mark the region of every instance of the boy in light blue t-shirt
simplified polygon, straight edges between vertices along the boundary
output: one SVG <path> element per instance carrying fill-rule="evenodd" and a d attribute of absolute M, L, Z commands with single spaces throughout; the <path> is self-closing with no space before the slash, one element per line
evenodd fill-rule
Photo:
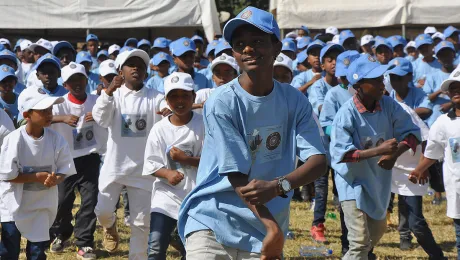
<path fill-rule="evenodd" d="M 421 55 L 413 62 L 413 71 L 414 69 L 413 78 L 413 82 L 416 87 L 420 88 L 424 86 L 426 80 L 426 76 L 437 71 L 441 69 L 441 65 L 438 61 L 434 56 L 433 49 L 433 40 L 430 35 L 425 34 L 421 34 L 416 37 L 415 42 L 415 46 Z"/>
<path fill-rule="evenodd" d="M 271 14 L 253 7 L 247 7 L 235 18 L 229 21 L 224 29 L 224 37 L 233 46 L 233 54 L 243 72 L 240 77 L 216 89 L 206 102 L 204 107 L 205 139 L 195 189 L 184 199 L 179 215 L 178 226 L 180 235 L 186 246 L 187 260 L 206 259 L 236 258 L 243 259 L 281 259 L 284 243 L 284 236 L 289 224 L 289 204 L 293 189 L 313 181 L 326 172 L 326 162 L 325 153 L 311 107 L 305 96 L 288 85 L 273 80 L 273 68 L 274 58 L 281 52 L 280 30 Z M 296 156 L 307 163 L 295 170 Z"/>

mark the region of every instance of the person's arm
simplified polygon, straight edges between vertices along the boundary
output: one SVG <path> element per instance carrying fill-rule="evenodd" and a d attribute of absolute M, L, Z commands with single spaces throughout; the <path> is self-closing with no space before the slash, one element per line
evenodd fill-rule
<path fill-rule="evenodd" d="M 16 178 L 10 180 L 6 180 L 6 182 L 19 183 L 33 183 L 35 182 L 40 183 L 44 183 L 47 178 L 48 178 L 49 174 L 48 172 L 38 172 L 34 174 L 27 174 L 20 172 L 19 172 Z"/>
<path fill-rule="evenodd" d="M 437 90 L 439 91 L 436 91 L 428 95 L 428 99 L 432 102 L 433 102 L 437 99 L 440 94 L 442 94 L 442 90 Z"/>
<path fill-rule="evenodd" d="M 306 82 L 305 84 L 298 88 L 298 90 L 302 92 L 302 93 L 306 93 L 309 88 L 318 80 L 321 78 L 321 74 L 315 74 L 310 81 Z"/>
<path fill-rule="evenodd" d="M 112 122 L 114 116 L 115 108 L 115 104 L 113 94 L 117 89 L 121 87 L 124 81 L 121 76 L 115 76 L 108 88 L 102 91 L 100 97 L 96 101 L 96 103 L 93 108 L 92 113 L 95 122 L 99 125 L 104 128 L 108 128 Z"/>
<path fill-rule="evenodd" d="M 187 156 L 184 151 L 181 150 L 175 147 L 172 147 L 170 151 L 170 155 L 172 160 L 176 161 L 182 164 L 198 167 L 200 161 L 200 157 Z"/>
<path fill-rule="evenodd" d="M 397 151 L 397 150 L 399 146 L 396 140 L 397 139 L 392 138 L 394 139 L 387 140 L 380 145 L 380 146 L 364 150 L 351 150 L 346 153 L 343 157 L 341 161 L 341 163 L 350 162 L 360 162 L 360 161 L 379 156 L 383 155 L 392 154 Z"/>
<path fill-rule="evenodd" d="M 423 107 L 419 107 L 414 110 L 421 119 L 424 120 L 428 119 L 431 115 L 433 111 L 431 109 Z"/>
<path fill-rule="evenodd" d="M 157 177 L 162 178 L 168 181 L 168 183 L 172 185 L 172 186 L 176 186 L 178 184 L 184 179 L 184 175 L 181 173 L 175 170 L 165 169 L 167 168 L 162 168 L 153 173 L 153 176 Z"/>
<path fill-rule="evenodd" d="M 59 123 L 64 123 L 72 127 L 76 127 L 77 124 L 80 118 L 74 115 L 54 115 L 52 119 L 52 124 Z"/>
<path fill-rule="evenodd" d="M 193 111 L 195 109 L 202 109 L 204 106 L 204 102 L 202 103 L 194 103 L 192 106 Z"/>

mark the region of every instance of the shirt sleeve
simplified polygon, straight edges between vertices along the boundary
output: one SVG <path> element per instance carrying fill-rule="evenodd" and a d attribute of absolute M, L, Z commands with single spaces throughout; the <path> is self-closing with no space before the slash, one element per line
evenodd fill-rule
<path fill-rule="evenodd" d="M 76 171 L 73 158 L 68 144 L 66 140 L 60 135 L 56 133 L 58 146 L 57 145 L 55 160 L 56 170 L 56 174 L 63 174 L 68 176 L 71 175 L 76 174 Z"/>
<path fill-rule="evenodd" d="M 447 139 L 444 132 L 442 128 L 442 120 L 437 119 L 430 129 L 426 148 L 424 154 L 424 156 L 430 159 L 439 160 L 443 158 L 444 158 L 444 153 L 447 141 Z"/>
<path fill-rule="evenodd" d="M 19 162 L 18 158 L 19 148 L 19 139 L 13 138 L 12 133 L 5 138 L 3 143 L 1 147 L 0 155 L 0 181 L 6 181 L 15 179 L 19 173 Z M 18 135 L 14 135 L 15 138 Z"/>
<path fill-rule="evenodd" d="M 10 118 L 6 113 L 5 111 L 1 110 L 0 111 L 0 123 L 1 121 L 0 128 L 0 148 L 1 146 L 4 138 L 11 132 L 15 130 L 15 128 L 13 122 Z"/>
<path fill-rule="evenodd" d="M 144 157 L 144 162 L 142 175 L 151 175 L 160 169 L 166 167 L 164 160 L 165 158 L 162 153 L 166 153 L 166 149 L 165 145 L 162 145 L 160 140 L 158 134 L 156 126 L 154 126 L 151 131 L 148 137 L 145 150 Z"/>
<path fill-rule="evenodd" d="M 296 88 L 298 89 L 299 88 L 305 84 L 304 77 L 304 72 L 303 72 L 299 74 L 293 78 L 291 85 Z"/>
<path fill-rule="evenodd" d="M 329 91 L 325 96 L 323 103 L 322 109 L 319 117 L 320 123 L 322 127 L 326 127 L 331 125 L 334 118 L 339 108 L 338 104 L 335 101 L 331 91 Z M 329 134 L 327 135 L 330 135 L 330 131 Z"/>
<path fill-rule="evenodd" d="M 105 91 L 101 91 L 101 96 L 97 99 L 96 103 L 93 108 L 92 113 L 93 118 L 97 124 L 101 126 L 101 127 L 108 128 L 111 124 L 114 116 L 115 108 L 115 103 L 113 94 L 112 96 L 107 95 Z"/>
<path fill-rule="evenodd" d="M 415 147 L 411 147 L 415 141 L 418 145 L 418 143 L 422 142 L 420 128 L 414 124 L 411 117 L 408 112 L 405 111 L 397 102 L 390 98 L 386 98 L 385 101 L 391 103 L 392 114 L 391 116 L 393 123 L 393 137 L 397 139 L 398 142 L 402 142 L 405 138 L 412 134 L 416 141 L 412 140 L 406 140 L 407 143 L 412 149 L 415 153 Z"/>
<path fill-rule="evenodd" d="M 435 88 L 434 84 L 434 80 L 432 75 L 428 75 L 426 78 L 425 84 L 424 84 L 423 88 L 422 88 L 424 92 L 428 95 L 432 94 L 433 93 Z"/>

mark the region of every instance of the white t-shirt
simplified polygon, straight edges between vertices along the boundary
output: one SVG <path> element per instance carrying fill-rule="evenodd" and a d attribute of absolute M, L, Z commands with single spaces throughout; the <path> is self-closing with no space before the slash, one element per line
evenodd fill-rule
<path fill-rule="evenodd" d="M 197 167 L 181 164 L 172 160 L 168 152 L 173 146 L 185 152 L 188 156 L 199 157 L 202 149 L 204 136 L 204 127 L 203 116 L 193 112 L 193 117 L 189 123 L 183 126 L 175 126 L 170 121 L 170 117 L 164 118 L 153 127 L 148 137 L 145 154 L 145 159 L 143 173 L 145 175 L 150 175 L 162 168 L 164 168 L 176 170 L 184 174 L 184 178 L 180 183 L 175 186 L 170 185 L 166 179 L 160 178 L 155 178 L 152 195 L 151 204 L 151 212 L 158 212 L 166 215 L 174 219 L 178 219 L 179 208 L 183 200 L 190 191 L 195 187 L 197 171 Z"/>
<path fill-rule="evenodd" d="M 0 148 L 1 146 L 4 138 L 11 132 L 15 130 L 15 128 L 13 122 L 6 112 L 4 110 L 0 109 Z"/>
<path fill-rule="evenodd" d="M 449 116 L 452 112 L 441 115 L 431 127 L 427 144 L 425 151 L 424 156 L 428 158 L 437 160 L 444 159 L 443 168 L 444 186 L 445 186 L 447 202 L 447 216 L 456 219 L 460 219 L 460 117 L 454 117 L 452 120 Z"/>
<path fill-rule="evenodd" d="M 201 89 L 196 92 L 196 94 L 195 103 L 198 104 L 205 102 L 209 97 L 211 94 L 215 89 L 209 88 L 204 88 L 206 89 Z M 195 109 L 194 112 L 201 114 L 203 109 Z"/>
<path fill-rule="evenodd" d="M 38 78 L 36 74 L 37 74 L 37 71 L 35 70 L 31 71 L 30 71 L 27 77 L 27 83 L 26 87 L 34 87 L 32 86 L 38 87 L 42 87 L 43 85 L 43 84 Z"/>
<path fill-rule="evenodd" d="M 398 158 L 392 171 L 392 182 L 391 191 L 396 194 L 407 196 L 422 196 L 426 194 L 428 188 L 428 184 L 422 185 L 418 184 L 414 184 L 407 179 L 409 175 L 416 167 L 420 161 L 421 156 L 422 152 L 422 148 L 421 144 L 418 144 L 415 153 L 410 149 L 405 152 Z M 426 141 L 428 139 L 429 129 L 420 117 L 410 107 L 403 103 L 398 102 L 405 111 L 410 115 L 413 122 L 416 125 L 420 128 L 422 141 Z"/>
<path fill-rule="evenodd" d="M 32 63 L 23 63 L 22 61 L 21 65 L 24 77 L 28 76 L 28 72 L 29 73 L 32 66 Z"/>
<path fill-rule="evenodd" d="M 69 145 L 73 158 L 77 158 L 83 156 L 93 153 L 98 153 L 102 154 L 105 150 L 107 142 L 108 134 L 107 129 L 103 128 L 93 121 L 89 122 L 85 122 L 85 117 L 87 113 L 92 111 L 98 97 L 94 95 L 87 95 L 87 98 L 83 104 L 77 104 L 70 101 L 68 97 L 69 93 L 63 96 L 66 102 L 53 106 L 53 115 L 74 115 L 79 117 L 79 120 L 75 128 L 63 123 L 52 124 L 50 128 L 56 131 L 63 136 Z"/>
<path fill-rule="evenodd" d="M 41 138 L 36 140 L 28 135 L 25 129 L 26 126 L 23 126 L 12 132 L 5 138 L 1 149 L 0 166 L 0 196 L 2 200 L 0 207 L 0 215 L 3 222 L 14 221 L 21 234 L 31 242 L 49 241 L 49 229 L 52 225 L 56 217 L 58 204 L 58 190 L 57 186 L 49 188 L 40 183 L 13 183 L 5 181 L 14 179 L 18 176 L 19 172 L 32 174 L 40 171 L 51 172 L 68 176 L 76 173 L 74 164 L 68 144 L 63 137 L 53 130 L 46 128 L 44 130 L 44 134 Z"/>
<path fill-rule="evenodd" d="M 142 175 L 145 147 L 149 133 L 154 124 L 162 119 L 161 115 L 155 113 L 159 111 L 166 105 L 163 95 L 154 89 L 150 89 L 145 86 L 137 92 L 129 89 L 124 85 L 114 92 L 112 96 L 108 96 L 104 90 L 93 107 L 93 119 L 101 126 L 108 129 L 108 134 L 107 151 L 105 156 L 104 163 L 101 169 L 99 183 L 99 189 L 104 189 L 109 184 L 116 181 L 128 186 L 132 186 L 151 191 L 153 178 Z M 129 177 L 129 180 L 120 180 Z"/>

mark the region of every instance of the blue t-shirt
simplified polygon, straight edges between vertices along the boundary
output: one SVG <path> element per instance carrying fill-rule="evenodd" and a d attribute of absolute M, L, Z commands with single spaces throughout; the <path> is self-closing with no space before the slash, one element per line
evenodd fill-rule
<path fill-rule="evenodd" d="M 309 92 L 308 98 L 311 104 L 316 115 L 320 114 L 319 110 L 319 106 L 323 105 L 324 101 L 324 99 L 327 93 L 333 86 L 330 85 L 326 82 L 324 77 L 312 84 L 312 86 L 308 89 L 311 89 L 310 94 Z"/>
<path fill-rule="evenodd" d="M 249 179 L 270 180 L 286 175 L 295 169 L 296 155 L 304 162 L 311 156 L 325 153 L 316 123 L 312 117 L 312 107 L 304 96 L 287 84 L 283 84 L 275 81 L 273 90 L 269 95 L 262 97 L 252 96 L 243 89 L 236 79 L 216 89 L 206 102 L 203 110 L 205 129 L 204 146 L 197 175 L 196 186 L 184 200 L 179 214 L 178 227 L 182 241 L 189 234 L 196 231 L 210 229 L 214 231 L 217 241 L 224 245 L 250 252 L 260 252 L 266 232 L 265 227 L 235 192 L 230 183 L 227 174 L 237 172 L 249 175 Z M 287 232 L 289 221 L 289 209 L 290 199 L 277 197 L 265 204 L 273 215 L 283 232 Z M 292 197 L 292 190 L 288 195 Z"/>
<path fill-rule="evenodd" d="M 441 69 L 441 65 L 436 58 L 431 62 L 430 63 L 423 61 L 423 57 L 420 57 L 412 63 L 413 67 L 413 82 L 415 86 L 417 86 L 417 82 L 423 77 L 427 78 L 429 74 L 431 74 Z"/>
<path fill-rule="evenodd" d="M 212 88 L 212 86 L 211 81 L 206 78 L 207 77 L 202 74 L 198 73 L 194 73 L 194 77 L 193 78 L 195 85 L 194 89 L 195 91 L 196 92 L 201 89 L 208 88 Z"/>
<path fill-rule="evenodd" d="M 15 102 L 12 104 L 6 103 L 0 96 L 0 109 L 7 109 L 9 113 L 10 118 L 14 121 L 14 120 L 18 119 L 19 110 L 18 109 L 18 96 L 19 95 L 15 94 Z"/>
<path fill-rule="evenodd" d="M 331 135 L 330 151 L 332 163 L 332 167 L 335 171 L 335 181 L 340 201 L 352 200 L 356 200 L 357 208 L 363 211 L 373 219 L 380 220 L 385 218 L 390 198 L 391 188 L 391 170 L 386 170 L 378 166 L 379 156 L 353 163 L 343 163 L 341 162 L 345 154 L 350 151 L 367 149 L 375 147 L 385 140 L 396 138 L 398 142 L 402 141 L 407 135 L 412 134 L 420 141 L 420 129 L 413 123 L 409 114 L 395 101 L 390 97 L 384 96 L 380 101 L 382 111 L 359 113 L 354 103 L 354 99 L 349 99 L 339 110 L 334 120 Z"/>
<path fill-rule="evenodd" d="M 95 90 L 97 90 L 97 87 L 100 83 L 99 75 L 95 73 L 91 72 L 89 72 L 87 76 L 88 76 L 88 84 L 86 88 L 86 89 L 87 94 L 89 94 Z"/>
<path fill-rule="evenodd" d="M 432 105 L 429 104 L 429 101 L 427 95 L 422 89 L 414 87 L 409 87 L 409 91 L 406 97 L 403 99 L 403 103 L 410 107 L 410 108 L 415 109 L 420 107 L 432 109 Z M 390 94 L 390 97 L 394 99 L 395 101 L 399 102 L 396 97 L 396 91 L 392 90 Z"/>
<path fill-rule="evenodd" d="M 460 63 L 460 53 L 458 52 L 457 51 L 455 59 L 453 63 L 455 66 L 456 68 Z"/>
<path fill-rule="evenodd" d="M 22 84 L 18 82 L 15 86 L 13 92 L 18 95 L 25 89 L 26 89 L 25 85 Z"/>
<path fill-rule="evenodd" d="M 150 88 L 155 89 L 161 93 L 164 94 L 164 79 L 157 75 L 155 75 L 151 78 L 150 78 L 146 84 L 146 87 Z"/>
<path fill-rule="evenodd" d="M 450 73 L 446 73 L 441 70 L 439 70 L 434 73 L 428 75 L 425 83 L 423 87 L 423 91 L 428 95 L 429 95 L 439 90 L 443 81 L 449 77 Z M 432 106 L 433 113 L 426 121 L 429 127 L 435 122 L 438 117 L 445 113 L 441 112 L 440 105 L 450 102 L 450 98 L 444 94 L 440 94 L 433 103 L 428 100 L 427 103 Z"/>
<path fill-rule="evenodd" d="M 415 58 L 414 57 L 410 55 L 405 55 L 407 56 L 403 57 L 411 62 L 414 62 L 415 60 Z"/>
<path fill-rule="evenodd" d="M 348 90 L 343 88 L 339 84 L 339 86 L 334 87 L 328 91 L 324 99 L 324 104 L 323 102 L 322 110 L 320 114 L 319 119 L 321 127 L 326 127 L 332 125 L 333 120 L 338 111 L 342 105 L 352 97 L 352 96 Z"/>
<path fill-rule="evenodd" d="M 312 79 L 314 75 L 314 73 L 311 68 L 310 70 L 305 71 L 300 73 L 294 77 L 292 82 L 291 83 L 292 86 L 298 89 L 304 85 Z M 306 96 L 310 95 L 312 87 L 313 86 L 310 86 L 305 94 Z M 321 74 L 324 76 L 324 73 Z"/>
<path fill-rule="evenodd" d="M 95 73 L 96 73 L 97 70 L 98 72 L 99 65 L 99 61 L 98 63 L 97 57 L 91 57 L 92 61 L 92 64 L 90 70 Z"/>
<path fill-rule="evenodd" d="M 208 80 L 212 80 L 212 76 L 211 63 L 210 63 L 207 68 L 202 69 L 197 72 L 198 73 L 203 74 Z"/>

